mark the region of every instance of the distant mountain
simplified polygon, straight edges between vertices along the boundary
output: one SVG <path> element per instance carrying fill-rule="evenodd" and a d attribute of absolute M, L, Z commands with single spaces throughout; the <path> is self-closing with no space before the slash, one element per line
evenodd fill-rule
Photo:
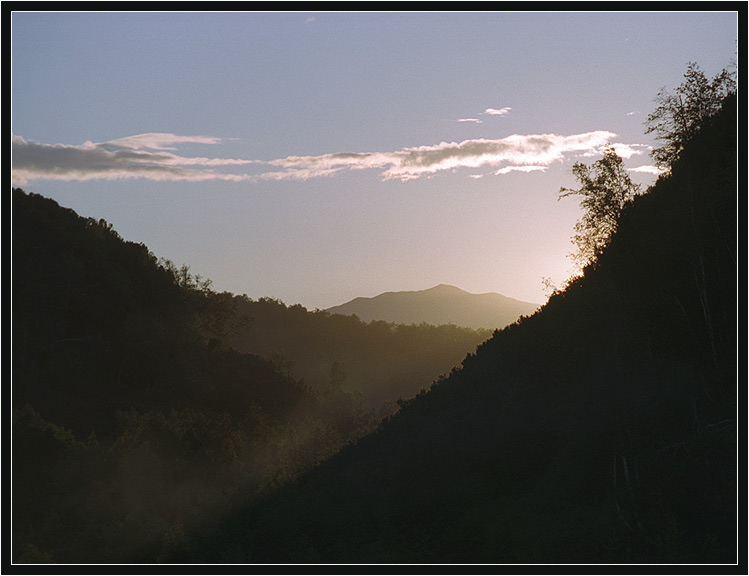
<path fill-rule="evenodd" d="M 441 284 L 427 290 L 415 291 L 387 292 L 371 298 L 359 297 L 344 304 L 327 309 L 332 314 L 355 315 L 365 322 L 379 320 L 403 324 L 419 324 L 423 322 L 435 325 L 451 324 L 478 329 L 490 329 L 501 328 L 516 321 L 521 315 L 531 315 L 540 305 L 510 298 L 497 293 L 472 294 L 454 286 Z"/>

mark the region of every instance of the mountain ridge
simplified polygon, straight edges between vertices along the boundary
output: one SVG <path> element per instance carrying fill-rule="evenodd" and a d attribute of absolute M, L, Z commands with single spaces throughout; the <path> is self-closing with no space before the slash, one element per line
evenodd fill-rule
<path fill-rule="evenodd" d="M 494 292 L 475 294 L 445 283 L 423 290 L 385 292 L 373 297 L 357 297 L 343 304 L 325 310 L 332 314 L 355 315 L 365 322 L 384 321 L 405 324 L 452 324 L 478 329 L 494 329 L 501 328 L 515 321 L 521 316 L 530 315 L 538 308 L 538 304 L 522 301 Z"/>

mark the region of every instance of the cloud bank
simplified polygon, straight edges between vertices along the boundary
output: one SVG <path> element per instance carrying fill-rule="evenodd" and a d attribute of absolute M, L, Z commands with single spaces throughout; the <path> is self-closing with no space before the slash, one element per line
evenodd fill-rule
<path fill-rule="evenodd" d="M 75 181 L 107 179 L 142 178 L 160 181 L 201 181 L 218 179 L 235 181 L 248 180 L 247 175 L 216 172 L 211 167 L 253 164 L 253 161 L 235 159 L 183 157 L 169 151 L 175 150 L 174 145 L 190 143 L 205 144 L 219 144 L 223 139 L 208 137 L 179 136 L 161 133 L 148 133 L 101 143 L 88 142 L 77 146 L 58 144 L 52 145 L 33 142 L 14 134 L 12 138 L 12 178 L 14 183 L 25 184 L 31 180 L 45 179 Z"/>
<path fill-rule="evenodd" d="M 304 179 L 317 176 L 327 176 L 343 170 L 368 169 L 379 169 L 384 180 L 397 179 L 405 181 L 447 170 L 451 171 L 463 168 L 496 167 L 504 164 L 509 165 L 498 170 L 495 174 L 505 174 L 513 170 L 529 172 L 542 169 L 572 153 L 583 154 L 598 152 L 616 135 L 607 131 L 596 131 L 587 133 L 565 136 L 553 134 L 529 135 L 514 135 L 501 139 L 476 139 L 459 142 L 443 142 L 437 145 L 406 148 L 399 151 L 382 153 L 340 153 L 317 156 L 294 156 L 266 162 L 282 170 L 259 175 L 265 179 Z"/>
<path fill-rule="evenodd" d="M 193 181 L 224 180 L 228 181 L 297 180 L 331 176 L 345 171 L 364 170 L 377 170 L 382 179 L 406 181 L 442 172 L 463 169 L 491 169 L 496 176 L 516 171 L 526 173 L 544 170 L 553 163 L 565 160 L 567 156 L 591 156 L 600 154 L 616 135 L 606 130 L 569 135 L 545 134 L 507 136 L 500 139 L 475 139 L 414 147 L 388 152 L 343 152 L 312 156 L 292 156 L 270 160 L 254 160 L 182 156 L 176 153 L 178 146 L 186 144 L 218 145 L 226 140 L 221 138 L 154 133 L 142 134 L 101 143 L 87 142 L 81 145 L 40 144 L 13 134 L 12 155 L 13 181 L 18 184 L 40 179 L 73 180 L 140 178 L 163 181 Z M 616 144 L 617 152 L 624 157 L 641 153 L 637 145 Z"/>

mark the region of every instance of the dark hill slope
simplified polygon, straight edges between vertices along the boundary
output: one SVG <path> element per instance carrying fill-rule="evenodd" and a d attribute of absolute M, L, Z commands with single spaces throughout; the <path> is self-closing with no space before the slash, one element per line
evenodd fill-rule
<path fill-rule="evenodd" d="M 187 531 L 222 511 L 237 493 L 246 497 L 280 484 L 337 450 L 346 439 L 340 436 L 328 410 L 306 386 L 283 373 L 269 360 L 227 348 L 211 327 L 232 312 L 225 297 L 201 287 L 187 271 L 158 261 L 143 245 L 123 241 L 106 222 L 84 218 L 46 198 L 14 189 L 12 193 L 12 379 L 8 387 L 12 392 L 12 560 L 18 563 L 153 562 Z M 10 417 L 3 432 L 11 439 Z"/>
<path fill-rule="evenodd" d="M 179 542 L 179 534 L 223 513 L 237 495 L 253 498 L 288 481 L 377 425 L 384 401 L 388 415 L 396 410 L 398 397 L 411 397 L 457 364 L 491 334 L 453 326 L 401 326 L 340 316 L 266 299 L 255 302 L 227 293 L 216 294 L 184 268 L 157 259 L 144 245 L 125 241 L 104 221 L 81 217 L 50 199 L 12 189 L 12 286 L 13 560 L 19 562 L 153 562 Z"/>
<path fill-rule="evenodd" d="M 260 506 L 242 510 L 197 539 L 186 559 L 215 562 L 638 563 L 733 563 L 737 559 L 736 300 L 736 99 L 728 98 L 721 113 L 707 123 L 687 147 L 671 173 L 628 207 L 609 249 L 569 287 L 553 296 L 540 312 L 497 333 L 451 375 L 409 403 L 375 432 Z"/>
<path fill-rule="evenodd" d="M 355 315 L 366 322 L 378 320 L 403 324 L 418 324 L 424 322 L 435 325 L 450 324 L 478 329 L 496 329 L 501 328 L 515 321 L 522 315 L 530 315 L 537 309 L 538 305 L 513 299 L 496 293 L 472 294 L 453 286 L 443 284 L 426 290 L 416 291 L 389 292 L 370 298 L 361 297 L 327 310 L 333 314 Z"/>
<path fill-rule="evenodd" d="M 279 372 L 274 364 L 257 356 L 237 354 L 216 345 L 208 346 L 209 334 L 203 327 L 223 310 L 219 296 L 199 288 L 187 270 L 180 271 L 160 264 L 144 245 L 124 241 L 106 221 L 84 218 L 46 198 L 14 188 L 12 203 L 13 240 L 12 257 L 13 403 L 18 407 L 27 402 L 53 421 L 84 435 L 108 433 L 116 410 L 139 409 L 178 409 L 196 405 L 218 411 L 242 410 L 253 401 L 275 417 L 285 417 L 310 394 L 303 386 Z"/>

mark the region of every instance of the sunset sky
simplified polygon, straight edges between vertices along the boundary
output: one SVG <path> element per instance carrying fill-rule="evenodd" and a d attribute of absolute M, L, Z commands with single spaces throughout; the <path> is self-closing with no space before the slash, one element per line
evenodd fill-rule
<path fill-rule="evenodd" d="M 678 87 L 691 60 L 710 77 L 736 64 L 737 16 L 734 12 L 573 13 L 474 12 L 372 13 L 297 12 L 261 13 L 36 13 L 12 14 L 12 96 L 13 184 L 52 198 L 83 216 L 107 219 L 125 240 L 144 243 L 152 252 L 213 281 L 213 289 L 257 297 L 268 296 L 312 309 L 330 307 L 360 296 L 451 284 L 473 293 L 492 292 L 535 303 L 545 302 L 544 276 L 559 285 L 570 275 L 573 227 L 580 214 L 576 198 L 558 199 L 559 187 L 577 187 L 570 170 L 574 161 L 593 163 L 611 143 L 644 190 L 656 178 L 648 151 L 655 143 L 643 125 L 659 89 Z"/>

